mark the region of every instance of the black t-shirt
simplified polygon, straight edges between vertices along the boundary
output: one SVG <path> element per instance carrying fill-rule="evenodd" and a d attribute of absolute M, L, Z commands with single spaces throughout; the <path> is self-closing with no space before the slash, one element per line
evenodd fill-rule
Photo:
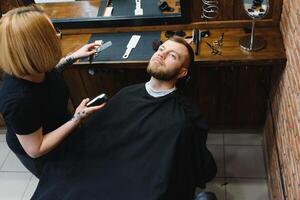
<path fill-rule="evenodd" d="M 36 83 L 14 77 L 6 74 L 4 75 L 3 84 L 0 90 L 0 111 L 4 117 L 7 128 L 7 132 L 6 137 L 8 145 L 15 153 L 27 155 L 18 140 L 15 134 L 24 135 L 32 133 L 42 127 L 43 129 L 43 133 L 46 134 L 54 130 L 70 119 L 70 115 L 67 110 L 67 106 L 69 95 L 67 87 L 61 75 L 55 70 L 51 71 L 46 73 L 44 81 L 40 83 Z"/>

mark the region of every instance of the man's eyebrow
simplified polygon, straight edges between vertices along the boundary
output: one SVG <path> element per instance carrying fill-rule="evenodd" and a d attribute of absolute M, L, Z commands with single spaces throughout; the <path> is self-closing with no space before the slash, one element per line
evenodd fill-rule
<path fill-rule="evenodd" d="M 173 50 L 169 50 L 170 52 L 174 52 L 179 58 L 180 60 L 181 56 L 177 51 L 176 51 L 172 49 Z M 160 48 L 165 49 L 165 46 L 164 45 L 160 45 Z"/>
<path fill-rule="evenodd" d="M 165 49 L 165 46 L 163 44 L 158 47 Z"/>
<path fill-rule="evenodd" d="M 181 56 L 178 52 L 174 50 L 170 50 L 170 52 L 175 52 L 173 53 L 177 54 L 178 57 L 181 58 Z"/>

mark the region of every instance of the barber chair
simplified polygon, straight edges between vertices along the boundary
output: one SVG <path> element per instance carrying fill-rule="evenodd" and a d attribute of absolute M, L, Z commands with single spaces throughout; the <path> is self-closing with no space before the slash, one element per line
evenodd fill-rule
<path fill-rule="evenodd" d="M 211 192 L 201 192 L 197 194 L 195 198 L 195 200 L 217 200 L 217 198 L 215 194 Z"/>

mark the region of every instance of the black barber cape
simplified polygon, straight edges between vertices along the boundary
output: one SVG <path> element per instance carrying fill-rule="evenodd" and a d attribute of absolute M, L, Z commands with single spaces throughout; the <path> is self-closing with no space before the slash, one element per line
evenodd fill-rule
<path fill-rule="evenodd" d="M 89 200 L 165 200 L 169 199 L 188 200 L 193 199 L 195 187 L 200 186 L 214 177 L 216 173 L 216 165 L 210 153 L 206 147 L 207 127 L 200 117 L 196 109 L 190 106 L 180 94 L 175 91 L 163 97 L 155 98 L 148 94 L 143 83 L 123 89 L 107 102 L 105 107 L 93 115 L 89 119 L 82 127 L 80 135 L 84 135 L 85 140 L 81 138 L 82 145 L 73 148 L 82 149 L 75 155 L 64 155 L 61 160 L 50 162 L 45 169 L 32 199 L 50 200 L 67 199 L 74 200 L 78 199 Z"/>

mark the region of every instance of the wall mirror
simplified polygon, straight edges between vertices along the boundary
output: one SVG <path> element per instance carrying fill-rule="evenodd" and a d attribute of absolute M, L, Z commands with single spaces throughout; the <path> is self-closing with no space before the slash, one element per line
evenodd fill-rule
<path fill-rule="evenodd" d="M 29 1 L 30 2 L 41 6 L 51 18 L 54 24 L 60 28 L 89 28 L 102 27 L 125 26 L 153 25 L 170 24 L 180 24 L 189 22 L 188 9 L 189 1 L 183 0 L 23 0 L 23 2 Z"/>

